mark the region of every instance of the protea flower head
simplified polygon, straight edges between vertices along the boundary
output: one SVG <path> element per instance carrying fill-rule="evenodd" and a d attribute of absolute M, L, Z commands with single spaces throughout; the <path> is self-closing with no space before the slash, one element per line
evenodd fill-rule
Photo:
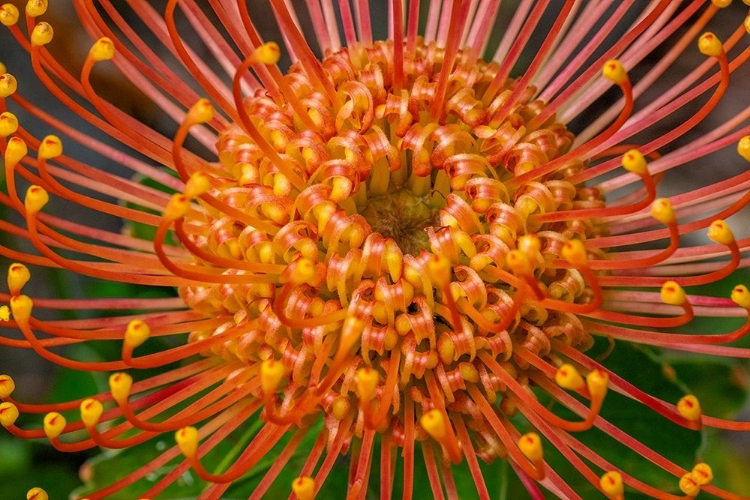
<path fill-rule="evenodd" d="M 750 331 L 747 321 L 732 332 L 719 326 L 704 332 L 690 324 L 694 317 L 747 317 L 750 293 L 739 283 L 727 298 L 703 296 L 683 288 L 718 282 L 746 263 L 740 256 L 750 245 L 746 227 L 729 220 L 750 202 L 750 105 L 746 82 L 732 79 L 750 57 L 748 11 L 726 1 L 521 2 L 508 20 L 501 17 L 499 0 L 253 2 L 169 0 L 161 13 L 147 2 L 73 1 L 81 26 L 94 42 L 80 69 L 52 55 L 54 25 L 45 20 L 47 0 L 30 0 L 24 12 L 9 4 L 0 7 L 0 19 L 18 43 L 11 50 L 27 51 L 34 75 L 71 113 L 52 115 L 30 86 L 7 73 L 0 77 L 0 137 L 7 188 L 0 201 L 13 216 L 0 222 L 5 239 L 0 254 L 10 260 L 1 346 L 30 349 L 62 368 L 109 373 L 109 390 L 65 402 L 32 404 L 14 400 L 12 375 L 0 376 L 0 423 L 19 438 L 47 439 L 61 452 L 130 447 L 166 435 L 170 445 L 86 499 L 114 497 L 134 484 L 142 498 L 156 498 L 187 473 L 208 483 L 200 498 L 226 498 L 234 481 L 260 477 L 250 498 L 263 498 L 271 488 L 308 500 L 325 490 L 339 498 L 402 497 L 489 498 L 485 463 L 508 463 L 532 497 L 581 498 L 567 473 L 579 474 L 609 500 L 639 493 L 659 498 L 693 498 L 702 490 L 721 498 L 741 498 L 712 484 L 710 463 L 677 463 L 604 417 L 609 392 L 653 413 L 654 431 L 668 421 L 696 432 L 706 427 L 748 432 L 750 424 L 704 414 L 696 394 L 663 401 L 607 366 L 607 352 L 632 344 L 724 357 L 748 358 L 750 350 L 730 345 Z M 175 289 L 178 297 L 89 297 L 71 280 L 70 297 L 33 297 L 26 285 L 39 267 L 59 268 L 94 280 Z M 110 103 L 91 77 L 106 68 L 139 89 L 174 129 L 166 135 Z M 594 427 L 670 475 L 667 485 L 649 483 L 638 467 L 608 459 L 586 435 Z M 120 354 L 99 360 L 71 358 L 63 346 L 80 343 L 115 347 Z M 680 189 L 670 174 L 697 164 L 714 175 L 701 187 Z M 248 436 L 228 463 L 220 463 L 215 450 L 238 434 Z M 87 218 L 101 213 L 126 222 L 123 232 L 90 225 Z M 692 133 L 725 103 L 731 112 L 708 132 Z M 67 152 L 72 143 L 97 154 L 92 165 Z M 325 481 L 347 468 L 346 489 L 329 490 Z M 272 18 L 278 26 L 274 42 L 258 33 Z M 74 115 L 102 133 L 84 132 L 68 118 Z M 552 455 L 564 458 L 573 472 L 550 466 Z M 723 171 L 714 166 L 719 150 L 730 152 Z M 293 467 L 294 482 L 278 486 L 276 479 Z M 87 314 L 59 320 L 45 310 Z M 169 338 L 169 347 L 148 350 L 160 337 Z M 129 171 L 121 177 L 107 170 L 112 163 Z M 276 65 L 283 54 L 292 60 L 287 71 Z M 48 498 L 45 490 L 34 488 L 28 498 Z M 453 475 L 465 469 L 471 489 Z"/>

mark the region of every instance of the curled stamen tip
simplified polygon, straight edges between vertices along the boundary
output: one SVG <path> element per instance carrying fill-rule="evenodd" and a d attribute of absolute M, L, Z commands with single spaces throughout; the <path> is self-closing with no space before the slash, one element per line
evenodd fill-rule
<path fill-rule="evenodd" d="M 209 100 L 205 98 L 201 98 L 192 106 L 188 112 L 187 118 L 189 122 L 196 124 L 205 123 L 213 119 L 215 114 L 215 111 L 213 106 Z"/>
<path fill-rule="evenodd" d="M 253 56 L 257 62 L 267 65 L 273 65 L 277 63 L 280 58 L 281 52 L 279 46 L 274 42 L 267 42 L 259 47 L 253 52 Z"/>
<path fill-rule="evenodd" d="M 12 263 L 8 269 L 7 282 L 11 295 L 17 295 L 25 284 L 30 280 L 30 272 L 25 265 L 18 263 Z"/>
<path fill-rule="evenodd" d="M 211 187 L 211 178 L 206 172 L 198 171 L 193 173 L 187 183 L 183 194 L 190 199 L 194 198 L 206 193 Z"/>
<path fill-rule="evenodd" d="M 90 47 L 89 56 L 96 62 L 111 60 L 115 54 L 115 46 L 111 39 L 107 37 L 101 37 Z"/>
<path fill-rule="evenodd" d="M 539 239 L 536 235 L 531 234 L 527 234 L 520 237 L 517 242 L 517 249 L 525 253 L 530 256 L 533 256 L 540 252 L 541 247 L 541 243 Z"/>
<path fill-rule="evenodd" d="M 439 442 L 443 440 L 447 432 L 446 425 L 446 420 L 441 411 L 435 408 L 422 415 L 420 419 L 420 424 L 429 435 L 434 439 Z"/>
<path fill-rule="evenodd" d="M 8 140 L 4 156 L 6 167 L 13 167 L 29 152 L 26 143 L 21 138 L 14 136 Z M 0 75 L 0 97 L 3 97 L 3 75 Z"/>
<path fill-rule="evenodd" d="M 575 367 L 570 364 L 564 364 L 559 367 L 555 375 L 555 381 L 562 388 L 570 390 L 581 390 L 586 384 L 583 378 Z"/>
<path fill-rule="evenodd" d="M 313 478 L 305 476 L 302 476 L 295 479 L 292 483 L 292 489 L 294 493 L 299 500 L 313 500 L 315 496 L 316 485 Z"/>
<path fill-rule="evenodd" d="M 735 240 L 733 233 L 726 223 L 722 220 L 718 219 L 712 222 L 707 232 L 709 239 L 719 244 L 728 245 L 734 242 Z"/>
<path fill-rule="evenodd" d="M 284 375 L 284 367 L 282 363 L 273 359 L 269 359 L 262 362 L 260 367 L 261 389 L 264 394 L 270 394 L 275 392 L 279 386 Z"/>
<path fill-rule="evenodd" d="M 28 16 L 33 17 L 37 17 L 42 15 L 46 13 L 48 6 L 48 0 L 29 0 L 25 7 L 25 11 Z"/>
<path fill-rule="evenodd" d="M 1 306 L 0 307 L 0 321 L 1 321 L 5 322 L 10 320 L 10 310 L 8 306 L 4 305 L 3 305 Z"/>
<path fill-rule="evenodd" d="M 750 309 L 750 293 L 745 285 L 738 285 L 733 288 L 731 295 L 731 300 L 737 305 L 746 309 Z"/>
<path fill-rule="evenodd" d="M 0 398 L 7 398 L 12 394 L 15 389 L 15 384 L 13 379 L 11 376 L 3 374 L 4 375 L 0 375 Z"/>
<path fill-rule="evenodd" d="M 8 73 L 3 73 L 0 77 L 0 98 L 4 98 L 8 97 L 16 92 L 18 84 L 16 78 L 12 74 Z"/>
<path fill-rule="evenodd" d="M 723 46 L 719 38 L 714 34 L 710 32 L 707 32 L 700 36 L 698 43 L 698 47 L 700 52 L 704 55 L 714 57 L 720 56 L 724 51 Z"/>
<path fill-rule="evenodd" d="M 666 198 L 659 198 L 652 203 L 651 208 L 651 215 L 660 222 L 665 225 L 673 224 L 676 220 L 671 201 Z"/>
<path fill-rule="evenodd" d="M 17 419 L 19 415 L 19 411 L 15 404 L 8 402 L 0 403 L 0 424 L 4 427 L 8 427 L 14 424 Z"/>
<path fill-rule="evenodd" d="M 679 486 L 681 491 L 687 496 L 694 497 L 698 495 L 701 489 L 700 485 L 696 480 L 695 476 L 692 472 L 688 472 L 681 477 L 679 481 Z"/>
<path fill-rule="evenodd" d="M 583 267 L 587 265 L 587 255 L 585 247 L 582 241 L 575 239 L 567 241 L 562 247 L 561 252 L 562 257 L 575 266 Z"/>
<path fill-rule="evenodd" d="M 46 414 L 43 421 L 44 433 L 50 439 L 57 439 L 63 431 L 67 423 L 65 418 L 59 413 L 55 412 L 51 412 Z"/>
<path fill-rule="evenodd" d="M 608 471 L 600 477 L 600 487 L 603 493 L 611 500 L 620 500 L 624 498 L 624 486 L 621 474 L 616 471 Z"/>
<path fill-rule="evenodd" d="M 706 485 L 711 483 L 714 477 L 712 469 L 708 464 L 701 462 L 695 465 L 692 470 L 693 477 L 696 482 L 701 486 Z"/>
<path fill-rule="evenodd" d="M 518 446 L 521 452 L 531 461 L 535 463 L 540 463 L 543 459 L 543 451 L 541 437 L 533 431 L 522 436 L 518 441 Z"/>
<path fill-rule="evenodd" d="M 357 370 L 357 394 L 362 401 L 368 401 L 375 397 L 379 376 L 377 370 L 367 367 Z"/>
<path fill-rule="evenodd" d="M 0 6 L 0 23 L 4 25 L 9 27 L 15 25 L 18 21 L 20 15 L 17 7 L 12 4 L 8 3 Z"/>
<path fill-rule="evenodd" d="M 750 15 L 748 16 L 746 16 L 743 23 L 747 33 L 750 34 Z"/>
<path fill-rule="evenodd" d="M 623 167 L 627 170 L 638 175 L 645 175 L 648 171 L 647 162 L 644 156 L 636 149 L 632 149 L 623 154 L 622 163 Z"/>
<path fill-rule="evenodd" d="M 41 142 L 38 151 L 39 158 L 45 159 L 52 159 L 61 155 L 63 151 L 63 147 L 61 139 L 54 135 L 47 135 Z"/>
<path fill-rule="evenodd" d="M 54 31 L 50 24 L 46 22 L 41 22 L 36 24 L 32 31 L 30 38 L 31 44 L 36 47 L 42 46 L 48 44 L 52 39 L 54 35 Z"/>
<path fill-rule="evenodd" d="M 28 490 L 27 495 L 27 500 L 48 500 L 48 495 L 46 491 L 39 487 L 35 487 Z"/>
<path fill-rule="evenodd" d="M 123 372 L 119 372 L 111 375 L 108 381 L 111 393 L 116 402 L 121 403 L 126 403 L 130 395 L 133 381 L 132 377 L 128 374 Z"/>
<path fill-rule="evenodd" d="M 27 295 L 17 295 L 10 298 L 10 307 L 15 320 L 21 323 L 27 323 L 30 317 L 33 307 L 33 302 Z"/>
<path fill-rule="evenodd" d="M 39 186 L 33 185 L 28 188 L 24 201 L 25 210 L 30 214 L 36 214 L 49 202 L 49 196 L 46 190 Z"/>
<path fill-rule="evenodd" d="M 661 288 L 660 295 L 662 302 L 670 305 L 681 306 L 685 304 L 687 300 L 687 297 L 682 287 L 677 283 L 673 281 L 666 281 Z"/>
<path fill-rule="evenodd" d="M 194 457 L 197 452 L 199 437 L 198 431 L 195 427 L 190 426 L 182 428 L 175 433 L 175 439 L 182 453 L 189 458 Z"/>
<path fill-rule="evenodd" d="M 136 319 L 131 321 L 127 326 L 124 338 L 125 345 L 131 348 L 137 347 L 147 340 L 151 333 L 150 328 L 146 323 L 141 320 Z"/>
<path fill-rule="evenodd" d="M 679 414 L 686 419 L 695 422 L 701 421 L 702 411 L 698 399 L 694 395 L 690 394 L 685 396 L 684 396 L 678 401 L 677 408 Z"/>
<path fill-rule="evenodd" d="M 12 134 L 16 132 L 19 124 L 18 119 L 15 114 L 6 111 L 0 114 L 0 137 L 7 137 Z"/>
<path fill-rule="evenodd" d="M 81 419 L 86 427 L 89 428 L 96 426 L 100 419 L 103 412 L 103 406 L 101 402 L 92 398 L 88 398 L 81 402 L 80 409 Z"/>
<path fill-rule="evenodd" d="M 750 161 L 750 135 L 742 137 L 738 142 L 737 149 L 738 152 L 745 160 Z M 746 19 L 746 23 L 750 34 L 750 15 Z"/>
<path fill-rule="evenodd" d="M 732 4 L 732 0 L 711 0 L 713 5 L 718 8 L 725 8 Z"/>
<path fill-rule="evenodd" d="M 604 63 L 602 70 L 602 75 L 608 79 L 619 85 L 628 81 L 628 76 L 627 72 L 620 61 L 616 59 L 612 59 Z"/>

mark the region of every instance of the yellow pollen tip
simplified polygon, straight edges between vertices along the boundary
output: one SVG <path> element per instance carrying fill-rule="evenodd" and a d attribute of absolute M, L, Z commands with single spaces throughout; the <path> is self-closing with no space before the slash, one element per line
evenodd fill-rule
<path fill-rule="evenodd" d="M 697 482 L 695 477 L 692 472 L 690 472 L 685 474 L 680 478 L 679 483 L 680 490 L 687 496 L 694 497 L 698 495 L 700 491 L 700 486 Z"/>
<path fill-rule="evenodd" d="M 540 436 L 533 431 L 522 436 L 518 441 L 518 446 L 522 453 L 531 461 L 535 463 L 541 462 L 543 459 L 543 450 Z"/>
<path fill-rule="evenodd" d="M 722 44 L 718 37 L 714 34 L 710 32 L 707 32 L 700 36 L 698 43 L 698 47 L 700 52 L 704 55 L 712 57 L 719 57 L 724 51 Z"/>
<path fill-rule="evenodd" d="M 674 281 L 667 281 L 662 285 L 660 293 L 662 302 L 670 305 L 681 306 L 687 302 L 687 297 L 682 287 Z"/>
<path fill-rule="evenodd" d="M 517 249 L 525 253 L 530 256 L 533 256 L 538 253 L 541 249 L 541 243 L 538 237 L 535 235 L 528 234 L 530 235 L 524 235 L 519 238 L 517 242 Z"/>
<path fill-rule="evenodd" d="M 604 63 L 602 70 L 602 75 L 606 78 L 610 80 L 619 85 L 624 83 L 628 80 L 628 76 L 627 72 L 620 61 L 615 59 L 613 59 Z"/>
<path fill-rule="evenodd" d="M 47 135 L 41 142 L 38 151 L 39 158 L 45 159 L 52 159 L 61 155 L 63 151 L 63 147 L 61 139 L 54 135 Z"/>
<path fill-rule="evenodd" d="M 357 393 L 360 399 L 364 401 L 368 401 L 374 398 L 376 394 L 377 385 L 379 381 L 379 375 L 376 369 L 369 368 L 362 368 L 357 371 Z"/>
<path fill-rule="evenodd" d="M 14 381 L 12 377 L 8 375 L 0 375 L 0 398 L 6 398 L 10 396 L 15 389 L 15 385 Z"/>
<path fill-rule="evenodd" d="M 50 24 L 46 22 L 39 22 L 33 29 L 31 34 L 30 39 L 32 45 L 37 47 L 45 45 L 49 43 L 52 39 L 54 35 L 54 31 Z"/>
<path fill-rule="evenodd" d="M 80 408 L 81 418 L 85 426 L 89 428 L 97 426 L 103 412 L 103 406 L 101 402 L 92 398 L 88 398 L 81 402 Z"/>
<path fill-rule="evenodd" d="M 214 118 L 215 112 L 214 108 L 210 101 L 205 98 L 201 98 L 188 110 L 187 119 L 190 123 L 199 124 L 208 122 Z"/>
<path fill-rule="evenodd" d="M 750 34 L 750 15 L 748 16 L 746 16 L 743 23 L 747 33 Z"/>
<path fill-rule="evenodd" d="M 7 427 L 13 425 L 19 416 L 19 412 L 17 407 L 12 403 L 8 402 L 0 403 L 0 423 L 3 427 Z"/>
<path fill-rule="evenodd" d="M 706 485 L 711 483 L 714 477 L 712 469 L 708 464 L 702 462 L 698 463 L 693 467 L 692 472 L 694 480 L 701 486 Z"/>
<path fill-rule="evenodd" d="M 32 185 L 27 190 L 24 202 L 25 208 L 28 214 L 32 215 L 37 213 L 49 202 L 49 196 L 46 190 L 40 186 Z"/>
<path fill-rule="evenodd" d="M 733 302 L 739 306 L 746 309 L 750 309 L 750 293 L 745 285 L 738 285 L 733 288 L 730 298 Z"/>
<path fill-rule="evenodd" d="M 702 411 L 698 399 L 693 395 L 689 394 L 689 395 L 684 396 L 678 401 L 677 408 L 679 414 L 688 420 L 693 421 L 699 421 L 702 415 Z"/>
<path fill-rule="evenodd" d="M 50 439 L 55 439 L 61 435 L 67 423 L 65 418 L 60 413 L 54 412 L 50 412 L 45 415 L 43 422 L 44 431 L 46 436 Z"/>
<path fill-rule="evenodd" d="M 623 167 L 628 171 L 641 176 L 648 173 L 647 162 L 644 156 L 636 149 L 632 149 L 623 154 L 622 163 Z"/>
<path fill-rule="evenodd" d="M 608 471 L 600 477 L 600 487 L 603 493 L 610 499 L 619 499 L 623 498 L 624 490 L 624 486 L 621 474 L 616 471 Z"/>
<path fill-rule="evenodd" d="M 7 283 L 11 295 L 17 295 L 25 284 L 30 280 L 30 272 L 25 265 L 18 263 L 13 263 L 8 267 Z"/>
<path fill-rule="evenodd" d="M 16 321 L 22 323 L 28 322 L 33 308 L 33 301 L 27 295 L 17 295 L 12 297 L 9 302 L 12 313 Z"/>
<path fill-rule="evenodd" d="M 188 199 L 184 194 L 176 193 L 171 198 L 164 210 L 163 217 L 165 220 L 170 222 L 184 217 L 190 209 L 190 203 Z"/>
<path fill-rule="evenodd" d="M 671 201 L 666 198 L 659 198 L 652 203 L 650 212 L 652 216 L 664 225 L 668 225 L 674 223 L 676 219 Z"/>
<path fill-rule="evenodd" d="M 137 319 L 131 321 L 127 326 L 124 338 L 124 342 L 128 347 L 133 348 L 137 347 L 144 343 L 149 337 L 151 332 L 149 325 L 142 321 Z"/>
<path fill-rule="evenodd" d="M 742 137 L 738 142 L 737 150 L 740 155 L 746 160 L 750 162 L 750 135 Z M 750 15 L 746 20 L 746 21 L 750 20 Z"/>
<path fill-rule="evenodd" d="M 720 8 L 725 8 L 731 5 L 732 1 L 733 0 L 712 0 L 712 3 L 715 7 Z"/>
<path fill-rule="evenodd" d="M 6 322 L 5 321 L 10 321 L 10 310 L 7 305 L 4 305 L 0 306 L 0 321 Z"/>
<path fill-rule="evenodd" d="M 575 367 L 570 364 L 564 364 L 559 367 L 555 375 L 555 382 L 561 387 L 570 390 L 581 390 L 586 384 L 583 378 Z"/>
<path fill-rule="evenodd" d="M 443 440 L 447 431 L 446 424 L 446 420 L 441 411 L 437 409 L 433 409 L 423 414 L 420 420 L 420 424 L 429 435 L 434 439 L 439 442 Z"/>
<path fill-rule="evenodd" d="M 89 51 L 89 56 L 96 62 L 111 60 L 115 54 L 115 46 L 111 39 L 107 37 L 101 37 L 91 47 Z"/>
<path fill-rule="evenodd" d="M 42 15 L 46 13 L 48 6 L 48 0 L 29 0 L 26 5 L 25 10 L 26 14 L 31 17 L 37 17 Z"/>
<path fill-rule="evenodd" d="M 606 372 L 598 370 L 592 370 L 586 377 L 586 385 L 592 400 L 595 399 L 603 399 L 607 392 L 609 377 Z"/>
<path fill-rule="evenodd" d="M 562 247 L 561 252 L 562 257 L 573 265 L 579 267 L 583 267 L 587 266 L 587 255 L 585 247 L 582 241 L 575 239 L 567 241 Z"/>
<path fill-rule="evenodd" d="M 8 97 L 16 92 L 17 88 L 17 80 L 11 73 L 5 73 L 0 76 L 0 98 L 4 98 Z"/>
<path fill-rule="evenodd" d="M 294 493 L 299 500 L 313 500 L 315 496 L 316 485 L 314 479 L 306 476 L 302 476 L 295 479 L 292 483 L 292 489 Z"/>
<path fill-rule="evenodd" d="M 722 220 L 714 220 L 710 226 L 707 233 L 710 240 L 720 244 L 728 245 L 735 241 L 733 233 L 726 223 Z"/>
<path fill-rule="evenodd" d="M 514 273 L 520 276 L 524 275 L 527 276 L 534 272 L 527 254 L 519 250 L 512 250 L 507 253 L 505 259 L 507 267 Z"/>
<path fill-rule="evenodd" d="M 7 137 L 17 131 L 19 123 L 17 118 L 15 114 L 6 111 L 0 114 L 0 137 Z"/>
<path fill-rule="evenodd" d="M 434 254 L 428 261 L 427 269 L 430 278 L 436 287 L 442 287 L 446 285 L 451 281 L 452 267 L 450 260 L 445 255 L 439 254 Z"/>
<path fill-rule="evenodd" d="M 27 500 L 48 500 L 49 497 L 46 491 L 39 487 L 35 487 L 28 490 L 27 495 Z"/>
<path fill-rule="evenodd" d="M 310 259 L 305 257 L 301 257 L 291 264 L 290 265 L 290 269 L 289 278 L 291 282 L 298 285 L 309 282 L 315 275 L 315 271 L 316 267 L 314 262 Z"/>
<path fill-rule="evenodd" d="M 8 140 L 4 157 L 6 165 L 12 167 L 16 165 L 29 152 L 25 142 L 20 137 L 13 137 Z M 2 97 L 2 76 L 0 76 L 0 97 Z"/>
<path fill-rule="evenodd" d="M 258 62 L 267 65 L 274 65 L 279 61 L 281 53 L 279 46 L 274 42 L 267 42 L 256 49 L 251 56 Z"/>
<path fill-rule="evenodd" d="M 6 3 L 0 7 L 0 23 L 4 25 L 9 27 L 14 25 L 18 22 L 20 14 L 18 8 L 12 4 Z"/>
<path fill-rule="evenodd" d="M 126 404 L 131 392 L 133 380 L 129 374 L 123 372 L 119 372 L 111 375 L 108 380 L 110 391 L 115 401 L 121 404 Z"/>
<path fill-rule="evenodd" d="M 283 364 L 281 362 L 271 359 L 269 359 L 262 362 L 260 369 L 261 387 L 264 394 L 270 394 L 276 391 L 280 384 L 285 372 Z"/>
<path fill-rule="evenodd" d="M 182 428 L 175 433 L 175 439 L 181 451 L 186 457 L 190 458 L 196 456 L 199 438 L 198 430 L 194 427 L 189 426 Z"/>
<path fill-rule="evenodd" d="M 187 198 L 192 199 L 206 193 L 211 187 L 210 176 L 204 172 L 199 171 L 192 174 L 187 183 L 184 193 L 183 193 Z"/>

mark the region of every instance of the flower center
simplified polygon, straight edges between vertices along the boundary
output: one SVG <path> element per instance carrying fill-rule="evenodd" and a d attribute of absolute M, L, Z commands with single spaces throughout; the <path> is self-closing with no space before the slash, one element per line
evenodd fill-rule
<path fill-rule="evenodd" d="M 276 280 L 250 277 L 246 285 L 184 286 L 180 292 L 189 306 L 203 312 L 234 315 L 231 323 L 212 332 L 196 332 L 194 340 L 241 325 L 248 331 L 226 343 L 221 355 L 264 366 L 267 418 L 282 423 L 322 411 L 338 420 L 363 418 L 375 427 L 391 423 L 398 438 L 409 418 L 484 394 L 490 402 L 503 397 L 506 385 L 496 370 L 527 386 L 526 366 L 511 356 L 517 349 L 545 355 L 554 336 L 578 348 L 587 346 L 591 339 L 565 304 L 588 302 L 590 295 L 579 271 L 549 265 L 560 258 L 565 241 L 593 235 L 597 228 L 589 221 L 538 219 L 541 214 L 603 204 L 597 191 L 577 189 L 564 178 L 586 167 L 579 159 L 546 176 L 510 189 L 506 182 L 566 153 L 574 136 L 555 120 L 533 121 L 546 105 L 532 99 L 533 89 L 517 89 L 516 80 L 498 77 L 498 65 L 468 59 L 470 51 L 460 51 L 448 72 L 442 48 L 417 43 L 416 56 L 406 61 L 400 79 L 395 76 L 392 43 L 379 41 L 369 48 L 334 53 L 322 62 L 322 76 L 296 65 L 284 78 L 285 87 L 245 98 L 244 105 L 253 124 L 278 154 L 276 161 L 237 126 L 223 132 L 217 148 L 227 183 L 213 195 L 248 215 L 250 222 L 226 217 L 191 221 L 198 235 L 193 241 L 205 251 L 246 264 L 285 269 Z M 489 456 L 500 453 L 490 435 L 477 439 Z M 283 172 L 290 167 L 300 177 L 296 181 Z M 241 264 L 226 274 L 246 274 Z M 557 304 L 551 311 L 541 305 L 543 299 Z M 422 408 L 405 409 L 406 401 L 417 402 Z M 510 398 L 502 408 L 511 413 L 514 404 Z"/>

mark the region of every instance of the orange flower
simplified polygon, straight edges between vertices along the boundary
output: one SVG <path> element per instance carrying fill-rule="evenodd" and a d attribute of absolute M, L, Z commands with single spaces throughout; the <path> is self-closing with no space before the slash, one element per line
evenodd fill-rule
<path fill-rule="evenodd" d="M 713 473 L 705 462 L 685 470 L 599 416 L 610 388 L 680 425 L 748 431 L 750 424 L 704 415 L 695 395 L 662 402 L 583 353 L 600 337 L 688 352 L 747 359 L 749 350 L 727 345 L 750 332 L 750 322 L 729 333 L 670 333 L 698 316 L 745 316 L 750 308 L 750 292 L 739 284 L 727 299 L 685 294 L 684 287 L 717 282 L 741 266 L 750 238 L 736 240 L 726 220 L 748 205 L 750 141 L 748 94 L 731 75 L 747 64 L 749 22 L 720 1 L 627 3 L 565 1 L 556 11 L 543 2 L 523 1 L 507 25 L 497 20 L 500 0 L 389 1 L 388 40 L 377 42 L 368 1 L 309 0 L 297 10 L 284 0 L 269 0 L 285 49 L 261 39 L 256 26 L 266 20 L 242 3 L 211 1 L 212 13 L 203 12 L 192 0 L 170 0 L 162 18 L 147 2 L 136 2 L 133 12 L 152 33 L 143 39 L 109 2 L 74 1 L 82 27 L 96 39 L 78 75 L 52 56 L 53 26 L 44 21 L 47 0 L 31 0 L 26 7 L 27 34 L 17 25 L 21 13 L 9 3 L 0 8 L 0 20 L 29 55 L 34 74 L 72 113 L 123 144 L 118 150 L 50 113 L 8 73 L 0 77 L 0 132 L 7 187 L 0 201 L 24 221 L 0 221 L 0 229 L 19 238 L 17 247 L 0 247 L 0 254 L 16 262 L 9 269 L 2 346 L 26 348 L 67 369 L 110 372 L 110 391 L 63 403 L 33 405 L 13 400 L 14 379 L 0 376 L 0 423 L 19 438 L 47 438 L 59 451 L 131 447 L 164 433 L 174 433 L 177 444 L 87 499 L 107 498 L 183 455 L 183 460 L 142 494 L 154 499 L 189 468 L 210 484 L 201 498 L 220 498 L 233 482 L 253 472 L 274 448 L 278 453 L 251 498 L 261 498 L 308 435 L 316 439 L 289 490 L 300 499 L 312 499 L 342 454 L 350 463 L 347 498 L 364 498 L 376 469 L 382 498 L 389 498 L 395 481 L 402 482 L 404 499 L 424 494 L 414 490 L 415 448 L 420 446 L 433 496 L 459 497 L 451 466 L 466 461 L 480 498 L 490 498 L 478 460 L 507 459 L 533 498 L 542 498 L 540 486 L 563 498 L 579 498 L 563 476 L 546 464 L 544 448 L 554 448 L 608 499 L 623 498 L 626 488 L 659 498 L 679 498 L 639 480 L 639 472 L 610 462 L 575 436 L 595 426 L 674 476 L 674 488 L 693 498 L 702 489 L 724 499 L 738 496 L 711 485 Z M 23 294 L 31 273 L 26 265 L 60 268 L 98 280 L 178 289 L 178 299 L 98 298 L 46 299 Z M 177 128 L 171 139 L 101 98 L 90 77 L 105 64 L 138 87 Z M 738 147 L 731 174 L 703 187 L 656 198 L 664 174 L 728 147 Z M 36 137 L 23 123 L 32 117 L 64 137 L 150 180 L 148 184 L 69 157 L 59 136 Z M 228 469 L 219 471 L 203 457 L 234 431 L 260 419 L 264 424 Z M 60 199 L 125 221 L 129 233 L 98 229 L 54 209 Z M 82 342 L 120 344 L 120 358 L 104 362 L 69 359 L 57 347 Z M 642 98 L 689 53 L 701 51 L 703 59 L 658 96 Z M 689 135 L 731 97 L 736 113 L 704 135 Z M 107 312 L 99 319 L 45 320 L 37 309 Z M 139 356 L 139 347 L 157 335 L 181 338 L 172 348 Z M 149 47 L 154 35 L 183 67 L 177 70 Z M 42 429 L 16 426 L 18 414 L 44 414 Z M 579 415 L 568 421 L 539 400 L 540 393 Z M 680 236 L 705 231 L 713 243 L 685 247 Z M 725 41 L 705 29 L 714 22 L 733 28 Z M 276 65 L 284 51 L 293 62 L 286 74 Z M 655 65 L 644 61 L 667 42 L 667 49 Z M 141 370 L 161 367 L 161 374 L 142 377 Z M 29 498 L 47 498 L 37 487 Z M 517 72 L 523 54 L 531 60 Z"/>

